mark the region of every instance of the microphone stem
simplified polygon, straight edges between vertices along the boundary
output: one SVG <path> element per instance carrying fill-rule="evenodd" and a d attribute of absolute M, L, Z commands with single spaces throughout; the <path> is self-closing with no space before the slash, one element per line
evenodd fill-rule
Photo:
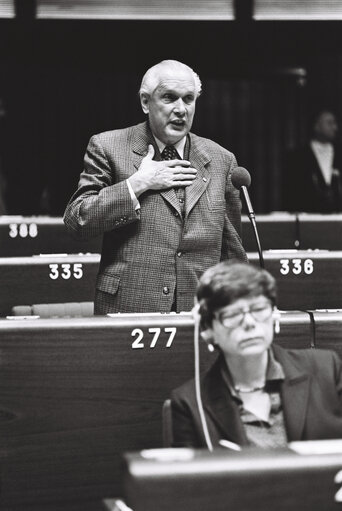
<path fill-rule="evenodd" d="M 252 207 L 248 192 L 246 186 L 241 186 L 241 188 L 244 198 L 247 210 L 248 215 L 251 222 L 254 234 L 256 241 L 259 258 L 259 263 L 261 268 L 265 269 L 263 255 L 260 242 L 255 219 L 255 214 Z"/>
<path fill-rule="evenodd" d="M 263 255 L 257 229 L 255 218 L 255 216 L 251 216 L 249 215 L 250 220 L 252 225 L 257 245 L 258 252 L 259 258 L 259 263 L 261 268 L 264 269 L 265 267 L 264 262 Z"/>

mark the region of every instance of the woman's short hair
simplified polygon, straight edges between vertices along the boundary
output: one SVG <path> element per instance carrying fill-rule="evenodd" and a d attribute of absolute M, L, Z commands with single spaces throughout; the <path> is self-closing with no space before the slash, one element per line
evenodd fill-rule
<path fill-rule="evenodd" d="M 148 69 L 144 76 L 143 76 L 139 92 L 140 98 L 142 94 L 152 95 L 152 94 L 158 86 L 160 82 L 160 78 L 163 72 L 174 73 L 175 77 L 180 71 L 183 72 L 185 70 L 191 73 L 193 77 L 195 85 L 196 97 L 199 96 L 202 90 L 202 86 L 201 81 L 197 73 L 191 68 L 185 64 L 181 62 L 174 60 L 164 60 L 159 63 Z"/>
<path fill-rule="evenodd" d="M 214 314 L 217 310 L 228 305 L 241 298 L 263 295 L 270 300 L 274 307 L 276 303 L 276 282 L 273 276 L 268 272 L 251 264 L 228 261 L 224 261 L 210 268 L 204 273 L 200 279 L 196 294 L 197 300 L 200 306 L 199 311 L 201 318 L 201 327 L 206 328 L 211 326 Z"/>

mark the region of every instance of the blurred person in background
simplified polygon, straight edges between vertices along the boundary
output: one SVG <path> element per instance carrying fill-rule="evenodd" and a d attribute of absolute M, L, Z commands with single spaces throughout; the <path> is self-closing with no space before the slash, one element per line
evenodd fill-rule
<path fill-rule="evenodd" d="M 283 191 L 283 209 L 292 212 L 327 213 L 342 212 L 342 177 L 341 152 L 335 143 L 338 130 L 338 124 L 335 114 L 329 109 L 321 109 L 314 115 L 311 128 L 312 134 L 310 141 L 304 146 L 296 149 L 289 153 L 284 170 Z"/>

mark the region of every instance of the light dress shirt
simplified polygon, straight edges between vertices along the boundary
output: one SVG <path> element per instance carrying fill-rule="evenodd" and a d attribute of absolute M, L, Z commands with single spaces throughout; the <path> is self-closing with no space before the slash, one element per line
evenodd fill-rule
<path fill-rule="evenodd" d="M 315 155 L 322 173 L 324 180 L 327 185 L 331 184 L 333 169 L 334 149 L 332 143 L 322 143 L 316 140 L 311 140 L 310 145 Z"/>
<path fill-rule="evenodd" d="M 280 363 L 275 360 L 272 349 L 267 352 L 269 354 L 267 367 L 265 388 L 252 393 L 239 393 L 235 390 L 232 378 L 226 363 L 222 370 L 222 374 L 224 381 L 238 405 L 241 419 L 250 445 L 265 448 L 283 447 L 287 445 L 287 438 L 282 407 L 280 392 L 281 384 L 285 377 L 283 369 Z"/>

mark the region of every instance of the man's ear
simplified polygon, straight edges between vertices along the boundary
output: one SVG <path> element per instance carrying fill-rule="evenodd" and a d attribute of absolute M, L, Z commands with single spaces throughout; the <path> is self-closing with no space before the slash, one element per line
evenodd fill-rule
<path fill-rule="evenodd" d="M 144 113 L 147 114 L 149 113 L 149 95 L 145 93 L 142 93 L 140 97 L 141 106 Z"/>

